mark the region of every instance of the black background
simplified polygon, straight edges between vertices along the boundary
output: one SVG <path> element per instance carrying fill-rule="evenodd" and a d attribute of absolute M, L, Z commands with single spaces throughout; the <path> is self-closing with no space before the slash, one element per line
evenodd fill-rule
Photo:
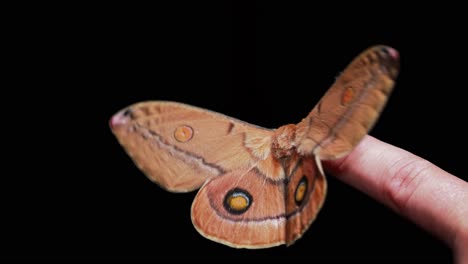
<path fill-rule="evenodd" d="M 143 100 L 170 100 L 194 105 L 223 113 L 257 125 L 273 128 L 300 121 L 311 110 L 339 73 L 358 53 L 375 44 L 385 44 L 397 49 L 401 56 L 401 72 L 394 91 L 380 119 L 370 134 L 382 140 L 410 151 L 465 179 L 466 171 L 463 166 L 466 73 L 466 45 L 463 22 L 455 7 L 450 9 L 426 5 L 413 10 L 406 6 L 365 6 L 355 10 L 339 5 L 327 7 L 311 4 L 257 2 L 248 4 L 215 2 L 131 7 L 117 4 L 96 6 L 28 6 L 17 8 L 11 22 L 10 53 L 14 58 L 9 68 L 14 81 L 9 90 L 18 93 L 18 99 L 6 96 L 4 100 L 15 104 L 5 113 L 5 130 L 14 133 L 4 141 L 13 145 L 6 163 L 15 169 L 4 176 L 2 240 L 5 244 L 0 251 L 2 258 L 27 259 L 203 259 L 322 260 L 425 261 L 452 262 L 451 250 L 441 242 L 415 225 L 356 190 L 329 176 L 329 191 L 324 207 L 313 225 L 294 246 L 259 250 L 236 250 L 205 239 L 196 232 L 190 221 L 190 205 L 196 193 L 174 194 L 166 192 L 151 182 L 136 168 L 110 132 L 107 120 L 124 106 Z"/>

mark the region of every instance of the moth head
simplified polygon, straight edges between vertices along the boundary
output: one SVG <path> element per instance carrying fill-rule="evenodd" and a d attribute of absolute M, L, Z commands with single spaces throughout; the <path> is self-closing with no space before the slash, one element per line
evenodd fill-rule
<path fill-rule="evenodd" d="M 273 137 L 272 144 L 273 155 L 278 159 L 279 159 L 293 155 L 296 152 L 294 143 L 296 131 L 296 126 L 292 124 L 281 126 L 281 127 L 275 130 Z"/>

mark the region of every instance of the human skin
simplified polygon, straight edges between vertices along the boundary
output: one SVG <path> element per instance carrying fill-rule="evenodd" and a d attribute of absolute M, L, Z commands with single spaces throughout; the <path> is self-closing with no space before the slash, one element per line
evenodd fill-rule
<path fill-rule="evenodd" d="M 468 183 L 461 179 L 445 171 L 428 161 L 409 152 L 381 141 L 371 136 L 366 136 L 350 154 L 341 159 L 323 162 L 324 169 L 341 180 L 367 194 L 378 201 L 391 208 L 399 214 L 411 220 L 446 243 L 453 250 L 456 263 L 468 263 Z"/>

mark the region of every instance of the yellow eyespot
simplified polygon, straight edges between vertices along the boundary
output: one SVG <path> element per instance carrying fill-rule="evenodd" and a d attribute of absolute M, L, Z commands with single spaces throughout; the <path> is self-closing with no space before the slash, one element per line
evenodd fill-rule
<path fill-rule="evenodd" d="M 239 196 L 235 197 L 230 197 L 228 201 L 229 204 L 231 208 L 237 211 L 244 210 L 248 205 L 248 200 L 243 196 Z"/>
<path fill-rule="evenodd" d="M 227 211 L 233 214 L 241 214 L 247 211 L 251 205 L 252 203 L 252 196 L 245 190 L 238 188 L 237 188 L 230 190 L 226 195 L 224 201 L 224 206 Z"/>
<path fill-rule="evenodd" d="M 295 197 L 295 201 L 298 206 L 301 205 L 307 193 L 308 186 L 307 185 L 307 179 L 304 175 L 303 177 L 298 184 L 296 188 L 295 194 L 294 199 Z"/>
<path fill-rule="evenodd" d="M 182 126 L 177 127 L 174 132 L 174 137 L 177 141 L 182 142 L 186 142 L 190 140 L 193 136 L 193 130 L 190 126 L 186 125 L 182 125 Z"/>
<path fill-rule="evenodd" d="M 355 92 L 353 88 L 354 87 L 346 87 L 344 91 L 341 99 L 341 103 L 342 105 L 346 105 L 348 104 L 353 100 L 355 96 Z"/>

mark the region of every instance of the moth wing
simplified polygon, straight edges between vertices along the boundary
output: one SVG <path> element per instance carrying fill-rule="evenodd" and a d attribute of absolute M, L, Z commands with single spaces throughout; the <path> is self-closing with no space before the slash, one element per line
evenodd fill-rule
<path fill-rule="evenodd" d="M 341 157 L 349 153 L 370 130 L 378 118 L 393 88 L 399 69 L 399 56 L 397 51 L 389 47 L 383 46 L 374 46 L 365 51 L 355 58 L 339 77 L 306 118 L 297 125 L 296 144 L 299 153 L 316 155 L 323 159 L 333 159 Z"/>
<path fill-rule="evenodd" d="M 327 191 L 327 182 L 322 168 L 320 159 L 315 156 L 302 157 L 301 161 L 300 161 L 290 174 L 289 181 L 287 185 L 286 210 L 286 244 L 291 245 L 304 234 L 313 222 L 321 209 L 325 200 Z"/>
<path fill-rule="evenodd" d="M 326 180 L 313 158 L 297 158 L 296 165 L 287 180 L 283 175 L 268 175 L 258 167 L 247 170 L 235 170 L 218 177 L 209 179 L 199 191 L 192 205 L 192 221 L 198 232 L 208 239 L 236 248 L 265 248 L 285 244 L 291 244 L 305 232 L 315 218 L 323 203 L 326 193 Z"/>
<path fill-rule="evenodd" d="M 134 104 L 120 111 L 111 118 L 110 125 L 113 133 L 137 166 L 145 173 L 147 177 L 169 191 L 178 192 L 190 191 L 198 188 L 209 178 L 221 175 L 238 168 L 248 167 L 251 163 L 263 158 L 268 154 L 272 131 L 254 125 L 207 110 L 179 103 L 155 101 Z"/>

